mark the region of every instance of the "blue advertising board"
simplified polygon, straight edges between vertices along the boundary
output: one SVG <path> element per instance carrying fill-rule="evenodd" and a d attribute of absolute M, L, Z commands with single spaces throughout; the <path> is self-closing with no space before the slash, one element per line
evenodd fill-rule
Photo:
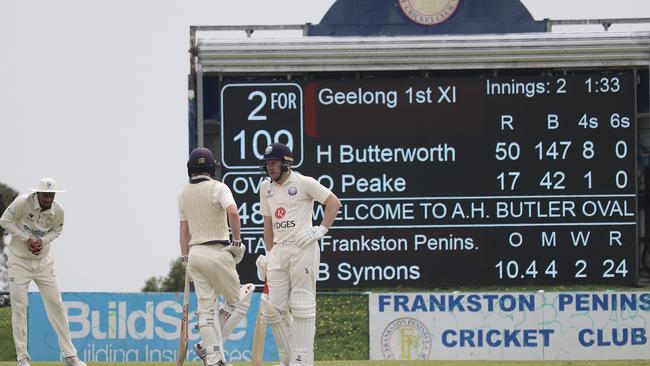
<path fill-rule="evenodd" d="M 77 349 L 79 357 L 85 361 L 105 361 L 112 362 L 135 361 L 172 361 L 176 359 L 178 349 L 181 320 L 182 294 L 178 293 L 74 293 L 70 292 L 61 294 L 67 311 L 73 343 Z M 62 359 L 58 345 L 57 338 L 48 320 L 40 293 L 32 291 L 29 295 L 28 326 L 28 338 L 30 355 L 34 361 L 56 361 Z M 251 302 L 251 306 L 247 315 L 234 330 L 225 344 L 226 356 L 229 361 L 251 361 L 251 350 L 256 317 L 259 305 L 260 293 L 254 293 Z M 198 320 L 194 313 L 197 307 L 196 296 L 191 296 L 190 309 L 188 361 L 198 360 L 198 356 L 191 350 L 192 346 L 200 340 L 199 332 L 194 326 Z M 268 326 L 265 341 L 265 360 L 277 360 L 278 356 L 274 341 Z"/>

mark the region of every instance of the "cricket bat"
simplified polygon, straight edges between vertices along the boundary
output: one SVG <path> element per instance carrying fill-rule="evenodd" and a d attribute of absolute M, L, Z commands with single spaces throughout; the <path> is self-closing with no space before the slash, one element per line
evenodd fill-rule
<path fill-rule="evenodd" d="M 252 352 L 252 361 L 251 366 L 263 366 L 264 348 L 265 341 L 266 327 L 267 323 L 263 317 L 261 300 L 259 302 L 258 311 L 256 319 L 255 330 L 253 335 Z M 268 285 L 265 280 L 263 291 L 264 294 L 269 294 Z"/>
<path fill-rule="evenodd" d="M 177 366 L 182 366 L 186 358 L 188 345 L 188 333 L 189 311 L 190 282 L 189 277 L 186 270 L 185 276 L 185 280 L 183 298 L 182 314 L 181 325 L 181 330 L 180 334 L 177 361 Z"/>

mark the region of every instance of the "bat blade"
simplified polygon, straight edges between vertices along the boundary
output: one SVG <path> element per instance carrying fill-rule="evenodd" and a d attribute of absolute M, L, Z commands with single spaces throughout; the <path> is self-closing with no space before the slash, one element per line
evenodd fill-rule
<path fill-rule="evenodd" d="M 182 316 L 181 327 L 181 331 L 179 339 L 179 345 L 177 359 L 177 366 L 182 366 L 186 358 L 188 345 L 188 341 L 189 333 L 188 335 L 189 312 L 189 297 L 190 283 L 188 275 L 186 271 L 185 276 L 185 281 L 183 297 Z"/>
<path fill-rule="evenodd" d="M 264 346 L 265 342 L 266 328 L 267 324 L 263 316 L 262 310 L 261 300 L 258 307 L 258 311 L 256 319 L 255 329 L 253 337 L 252 352 L 252 361 L 251 366 L 263 366 Z M 268 286 L 265 280 L 263 293 L 268 294 Z"/>

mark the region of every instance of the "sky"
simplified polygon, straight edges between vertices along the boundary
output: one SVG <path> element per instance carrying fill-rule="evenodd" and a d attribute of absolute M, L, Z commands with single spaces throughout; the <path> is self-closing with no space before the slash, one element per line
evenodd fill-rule
<path fill-rule="evenodd" d="M 66 221 L 63 233 L 53 244 L 53 254 L 61 291 L 126 292 L 140 291 L 147 277 L 165 275 L 171 261 L 179 256 L 177 194 L 186 182 L 187 138 L 187 90 L 189 25 L 301 24 L 318 22 L 335 0 L 187 0 L 181 1 L 133 0 L 2 0 L 0 11 L 0 181 L 25 194 L 44 176 L 53 177 L 66 192 L 56 196 L 65 209 Z M 650 18 L 650 0 L 523 0 L 535 19 Z M 587 27 L 556 27 L 555 31 L 601 31 L 599 26 Z M 610 30 L 650 30 L 650 24 L 638 26 L 613 26 Z M 228 36 L 246 37 L 242 33 Z"/>

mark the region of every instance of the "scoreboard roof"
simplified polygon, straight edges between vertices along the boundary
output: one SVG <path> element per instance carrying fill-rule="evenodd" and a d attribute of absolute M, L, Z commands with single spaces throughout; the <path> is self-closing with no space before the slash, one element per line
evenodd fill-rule
<path fill-rule="evenodd" d="M 570 68 L 645 67 L 650 66 L 650 32 L 560 33 L 540 33 L 469 35 L 374 37 L 316 37 L 257 39 L 233 39 L 213 38 L 215 33 L 203 32 L 197 34 L 194 53 L 197 58 L 197 70 L 201 73 L 236 74 L 250 74 L 364 71 L 501 69 L 555 69 Z"/>

